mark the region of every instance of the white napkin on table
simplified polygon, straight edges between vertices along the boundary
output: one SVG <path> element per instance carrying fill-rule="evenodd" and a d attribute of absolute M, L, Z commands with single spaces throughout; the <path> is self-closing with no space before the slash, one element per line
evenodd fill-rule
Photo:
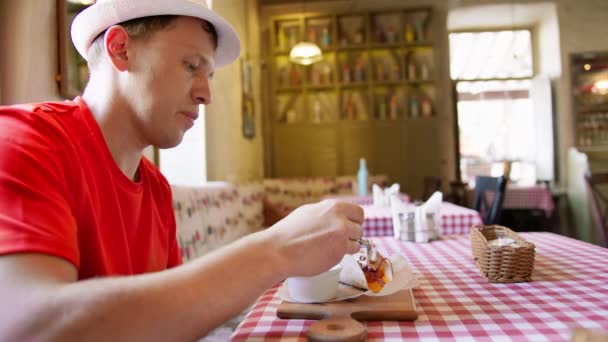
<path fill-rule="evenodd" d="M 390 200 L 391 196 L 398 196 L 400 191 L 400 185 L 396 183 L 387 188 L 383 189 L 377 184 L 372 184 L 373 200 L 373 205 L 383 207 L 390 207 Z"/>
<path fill-rule="evenodd" d="M 402 232 L 406 230 L 404 218 L 406 218 L 408 214 L 413 212 L 414 218 L 415 242 L 427 242 L 438 237 L 440 232 L 440 219 L 442 200 L 443 196 L 441 192 L 437 191 L 423 204 L 415 207 L 411 205 L 406 205 L 396 196 L 392 196 L 390 199 L 392 219 L 393 223 L 394 237 L 398 239 L 402 239 Z M 433 220 L 430 223 L 427 219 L 427 213 L 432 213 Z M 430 230 L 429 224 L 433 224 L 435 230 Z"/>
<path fill-rule="evenodd" d="M 433 236 L 428 236 L 429 234 L 433 234 L 433 232 L 426 231 L 431 227 L 428 227 L 428 223 L 426 218 L 428 213 L 432 213 L 434 221 L 433 224 L 435 228 L 434 236 L 439 237 L 440 228 L 439 226 L 440 222 L 441 206 L 443 201 L 443 197 L 442 192 L 436 191 L 425 203 L 418 207 L 419 211 L 416 213 L 417 223 L 417 228 L 428 232 L 426 234 L 422 234 L 416 236 L 416 242 L 427 242 L 429 238 L 433 238 Z"/>
<path fill-rule="evenodd" d="M 362 295 L 373 296 L 384 296 L 389 295 L 401 290 L 416 288 L 421 284 L 409 265 L 406 258 L 400 254 L 394 254 L 387 258 L 391 261 L 393 270 L 393 279 L 387 283 L 381 291 L 377 293 L 356 288 L 339 283 L 336 297 L 326 302 L 334 302 L 358 297 Z M 340 263 L 343 265 L 340 278 L 343 279 L 343 273 L 350 268 L 343 266 L 350 264 L 359 267 L 354 255 L 346 254 Z M 299 302 L 290 297 L 286 280 L 279 289 L 278 294 L 282 301 Z M 361 271 L 361 276 L 365 279 Z"/>

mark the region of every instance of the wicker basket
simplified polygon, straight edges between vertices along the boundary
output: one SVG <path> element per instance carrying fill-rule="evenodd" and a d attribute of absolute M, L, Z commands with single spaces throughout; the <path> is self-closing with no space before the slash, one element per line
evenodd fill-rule
<path fill-rule="evenodd" d="M 473 256 L 481 272 L 490 282 L 501 283 L 524 282 L 531 281 L 531 277 L 534 266 L 535 250 L 535 245 L 527 241 L 510 229 L 499 225 L 491 225 L 489 226 L 474 226 L 471 232 L 471 244 Z M 495 245 L 488 242 L 501 238 L 509 238 L 515 241 L 514 244 L 506 245 Z"/>

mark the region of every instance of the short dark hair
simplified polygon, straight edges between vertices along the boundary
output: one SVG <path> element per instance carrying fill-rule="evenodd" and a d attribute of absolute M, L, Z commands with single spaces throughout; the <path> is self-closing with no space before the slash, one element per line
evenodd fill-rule
<path fill-rule="evenodd" d="M 136 39 L 144 39 L 148 37 L 153 33 L 157 31 L 162 30 L 172 25 L 179 16 L 175 15 L 160 15 L 133 19 L 128 21 L 123 22 L 117 25 L 123 26 L 131 38 Z M 88 65 L 91 70 L 98 62 L 103 53 L 104 47 L 104 43 L 103 39 L 106 29 L 93 40 L 87 55 Z M 213 45 L 215 50 L 217 48 L 218 40 L 218 35 L 214 26 L 206 20 L 202 20 L 202 28 L 211 35 Z"/>

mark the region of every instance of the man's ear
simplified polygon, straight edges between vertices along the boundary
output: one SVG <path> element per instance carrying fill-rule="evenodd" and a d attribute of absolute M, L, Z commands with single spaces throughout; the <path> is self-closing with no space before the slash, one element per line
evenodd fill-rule
<path fill-rule="evenodd" d="M 107 30 L 104 36 L 104 48 L 107 55 L 113 66 L 120 71 L 125 71 L 128 67 L 128 58 L 127 49 L 129 42 L 129 36 L 127 31 L 120 25 L 116 25 L 107 29 Z"/>

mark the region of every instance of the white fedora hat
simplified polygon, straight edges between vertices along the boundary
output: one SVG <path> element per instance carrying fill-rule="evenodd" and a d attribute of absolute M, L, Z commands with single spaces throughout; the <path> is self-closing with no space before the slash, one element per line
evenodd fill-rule
<path fill-rule="evenodd" d="M 111 26 L 133 19 L 151 16 L 164 15 L 178 15 L 196 17 L 207 21 L 213 25 L 218 35 L 218 42 L 214 57 L 216 67 L 220 67 L 231 63 L 240 55 L 240 40 L 234 28 L 223 18 L 208 8 L 204 0 L 98 0 L 97 2 L 80 12 L 73 21 L 71 28 L 71 35 L 73 43 L 80 55 L 87 59 L 87 53 L 93 41 L 98 35 Z"/>

